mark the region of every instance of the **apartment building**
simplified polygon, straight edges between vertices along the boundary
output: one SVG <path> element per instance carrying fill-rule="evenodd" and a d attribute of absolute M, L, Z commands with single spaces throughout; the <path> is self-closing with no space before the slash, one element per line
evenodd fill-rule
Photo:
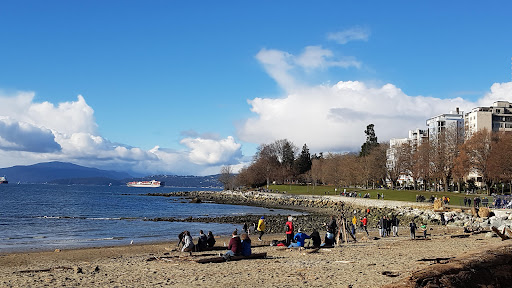
<path fill-rule="evenodd" d="M 491 131 L 512 131 L 512 104 L 507 101 L 495 101 L 491 107 L 476 107 L 466 114 L 464 118 L 466 139 L 470 138 L 475 132 L 485 129 Z"/>
<path fill-rule="evenodd" d="M 464 113 L 457 108 L 456 107 L 456 111 L 453 111 L 447 114 L 442 114 L 431 118 L 426 121 L 427 129 L 428 134 L 431 139 L 435 138 L 439 133 L 447 130 L 448 129 L 452 129 L 457 132 L 460 137 L 463 137 L 464 131 Z"/>

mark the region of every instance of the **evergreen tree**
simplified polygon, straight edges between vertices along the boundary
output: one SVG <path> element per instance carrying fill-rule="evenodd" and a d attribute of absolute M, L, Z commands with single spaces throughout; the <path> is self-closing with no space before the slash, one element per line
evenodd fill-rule
<path fill-rule="evenodd" d="M 371 150 L 379 145 L 377 141 L 377 137 L 374 130 L 374 124 L 369 124 L 364 132 L 365 132 L 366 136 L 366 141 L 361 147 L 361 151 L 359 155 L 361 157 L 363 157 L 369 155 Z"/>
<path fill-rule="evenodd" d="M 311 169 L 312 164 L 311 155 L 310 156 L 309 150 L 306 144 L 305 143 L 300 154 L 296 161 L 296 164 L 299 175 L 305 173 Z"/>

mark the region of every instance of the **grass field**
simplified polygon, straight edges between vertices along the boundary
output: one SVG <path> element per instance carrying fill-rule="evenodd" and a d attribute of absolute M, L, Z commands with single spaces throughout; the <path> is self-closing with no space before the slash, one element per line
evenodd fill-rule
<path fill-rule="evenodd" d="M 339 195 L 342 190 L 344 189 L 348 192 L 355 192 L 363 194 L 370 193 L 370 199 L 377 199 L 377 194 L 384 194 L 384 200 L 407 201 L 412 202 L 416 202 L 416 195 L 422 194 L 428 200 L 431 195 L 440 198 L 445 196 L 450 198 L 450 205 L 464 206 L 463 201 L 464 197 L 470 198 L 472 199 L 477 196 L 483 199 L 483 197 L 488 197 L 490 204 L 493 200 L 493 197 L 482 194 L 472 194 L 468 195 L 454 192 L 434 192 L 414 190 L 402 190 L 380 189 L 342 188 L 338 188 L 336 192 L 334 186 L 324 186 L 302 185 L 270 185 L 269 188 L 290 194 L 305 195 Z"/>

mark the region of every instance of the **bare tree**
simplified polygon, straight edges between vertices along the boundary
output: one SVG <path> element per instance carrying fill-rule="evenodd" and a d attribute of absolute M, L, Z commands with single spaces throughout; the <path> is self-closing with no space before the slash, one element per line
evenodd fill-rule
<path fill-rule="evenodd" d="M 224 190 L 233 190 L 237 187 L 236 183 L 237 177 L 233 174 L 233 170 L 231 166 L 223 166 L 221 169 L 221 174 L 219 177 L 219 181 L 223 184 L 224 188 Z"/>
<path fill-rule="evenodd" d="M 489 194 L 488 175 L 488 166 L 489 162 L 488 160 L 491 154 L 491 150 L 492 134 L 486 129 L 475 132 L 471 138 L 466 141 L 463 145 L 461 149 L 463 153 L 466 153 L 467 158 L 470 169 L 482 178 L 482 183 L 485 183 L 487 187 L 487 191 Z"/>

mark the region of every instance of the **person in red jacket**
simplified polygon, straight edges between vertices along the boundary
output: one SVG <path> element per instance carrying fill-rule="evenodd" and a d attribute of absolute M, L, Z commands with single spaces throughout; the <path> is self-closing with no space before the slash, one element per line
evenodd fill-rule
<path fill-rule="evenodd" d="M 367 216 L 363 216 L 365 217 L 361 220 L 360 220 L 362 223 L 363 224 L 363 228 L 367 234 L 368 237 L 369 235 L 367 228 L 368 221 Z"/>
<path fill-rule="evenodd" d="M 226 259 L 228 259 L 230 257 L 240 255 L 242 251 L 242 247 L 241 240 L 236 230 L 232 233 L 232 237 L 229 242 L 228 247 L 229 250 L 223 255 L 221 256 L 224 257 Z"/>
<path fill-rule="evenodd" d="M 292 241 L 294 236 L 293 225 L 292 221 L 293 219 L 291 215 L 289 217 L 288 215 L 288 220 L 285 225 L 286 232 L 286 246 L 289 246 Z"/>

